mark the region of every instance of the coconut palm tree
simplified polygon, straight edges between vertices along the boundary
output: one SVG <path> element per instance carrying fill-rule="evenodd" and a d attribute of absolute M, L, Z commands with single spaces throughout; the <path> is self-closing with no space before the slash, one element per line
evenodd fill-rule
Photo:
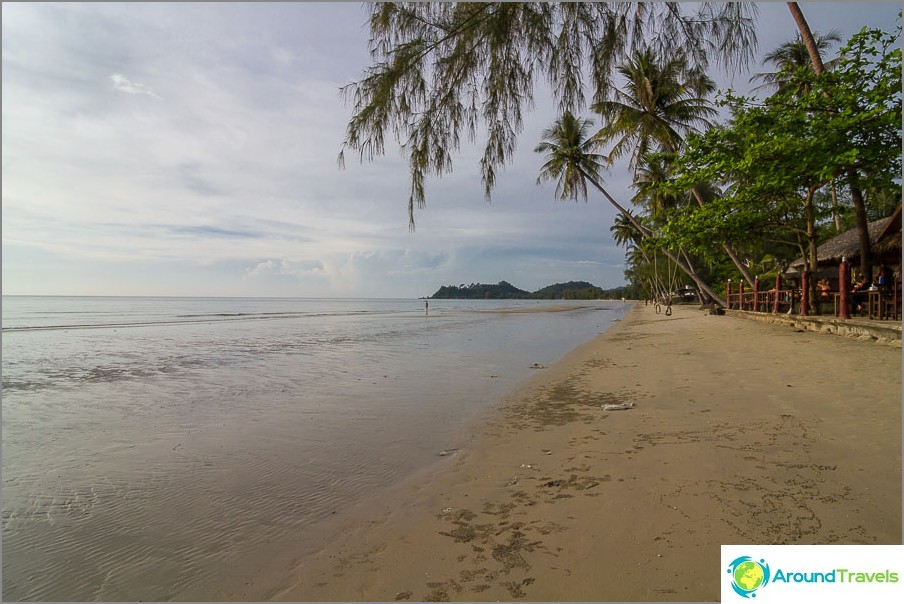
<path fill-rule="evenodd" d="M 618 215 L 610 229 L 616 244 L 626 249 L 626 262 L 631 272 L 638 281 L 643 281 L 651 298 L 660 299 L 666 289 L 657 272 L 650 254 L 645 248 L 649 245 L 649 241 L 645 242 L 641 233 L 622 215 Z"/>
<path fill-rule="evenodd" d="M 787 5 L 798 28 L 801 37 L 810 58 L 814 71 L 817 75 L 821 75 L 825 70 L 821 55 L 819 51 L 818 45 L 810 27 L 797 2 L 787 2 Z"/>
<path fill-rule="evenodd" d="M 556 194 L 561 199 L 587 199 L 587 181 L 593 184 L 634 227 L 646 237 L 651 233 L 625 208 L 618 203 L 600 184 L 604 156 L 594 153 L 597 145 L 588 135 L 594 121 L 576 117 L 567 111 L 540 135 L 542 140 L 533 151 L 547 154 L 547 160 L 541 167 L 537 181 L 538 185 L 549 180 L 557 181 Z"/>
<path fill-rule="evenodd" d="M 602 116 L 603 125 L 593 138 L 601 144 L 614 143 L 609 156 L 610 162 L 618 157 L 630 154 L 629 166 L 634 170 L 635 182 L 642 163 L 654 151 L 673 153 L 679 150 L 687 133 L 711 125 L 708 119 L 717 113 L 706 97 L 715 90 L 715 84 L 700 68 L 691 66 L 683 55 L 677 53 L 670 58 L 663 58 L 649 48 L 636 53 L 616 70 L 626 82 L 624 88 L 613 87 L 614 98 L 596 103 L 591 108 Z M 723 248 L 745 279 L 753 286 L 753 278 L 733 248 L 727 242 L 720 242 Z M 691 192 L 699 205 L 704 205 L 704 197 L 696 186 Z M 666 166 L 656 166 L 660 170 L 666 170 Z"/>
<path fill-rule="evenodd" d="M 654 218 L 665 219 L 668 212 L 682 206 L 685 202 L 672 193 L 665 192 L 661 186 L 669 180 L 670 174 L 670 164 L 666 157 L 660 154 L 645 157 L 635 171 L 633 187 L 637 190 L 632 200 L 635 205 L 646 206 Z"/>
<path fill-rule="evenodd" d="M 608 191 L 602 186 L 600 174 L 603 169 L 602 156 L 595 153 L 596 143 L 587 135 L 593 125 L 593 121 L 574 117 L 570 112 L 566 112 L 563 116 L 557 119 L 552 126 L 544 130 L 541 134 L 543 140 L 536 147 L 534 151 L 547 154 L 547 160 L 541 168 L 537 183 L 541 184 L 549 180 L 556 180 L 557 184 L 556 193 L 561 198 L 586 199 L 588 182 L 594 186 L 645 239 L 652 237 L 650 229 L 643 225 L 637 217 L 616 201 Z M 726 302 L 688 266 L 664 246 L 661 251 L 675 262 L 694 282 L 714 300 L 724 307 Z"/>
<path fill-rule="evenodd" d="M 568 111 L 552 125 L 541 133 L 542 141 L 535 147 L 535 152 L 548 154 L 546 163 L 542 166 L 536 184 L 549 180 L 557 180 L 556 194 L 560 199 L 587 199 L 587 178 L 600 180 L 600 174 L 604 169 L 602 155 L 595 153 L 596 145 L 589 135 L 593 124 L 592 120 L 576 117 Z"/>
<path fill-rule="evenodd" d="M 610 227 L 610 231 L 613 235 L 613 239 L 618 246 L 629 248 L 639 244 L 643 241 L 643 236 L 637 229 L 625 216 L 621 214 L 615 217 L 614 224 Z"/>
<path fill-rule="evenodd" d="M 596 103 L 591 108 L 602 117 L 602 126 L 593 138 L 601 144 L 614 143 L 609 156 L 610 161 L 630 153 L 629 167 L 636 170 L 645 158 L 653 151 L 675 152 L 682 145 L 684 133 L 711 125 L 708 119 L 717 113 L 705 97 L 715 90 L 715 83 L 700 69 L 691 67 L 680 54 L 666 60 L 661 59 L 651 49 L 643 49 L 616 70 L 627 83 L 624 89 L 613 87 L 613 99 Z"/>
<path fill-rule="evenodd" d="M 776 68 L 776 72 L 766 72 L 754 74 L 750 79 L 751 82 L 763 82 L 753 90 L 767 90 L 775 92 L 785 92 L 791 84 L 790 73 L 794 70 L 812 65 L 808 49 L 801 36 L 798 32 L 793 40 L 783 43 L 765 56 L 763 61 L 764 65 L 771 64 Z M 841 36 L 835 29 L 824 35 L 817 33 L 813 34 L 815 46 L 825 69 L 831 69 L 838 59 L 824 61 L 825 53 L 833 43 L 841 42 Z M 796 91 L 799 95 L 807 91 L 802 87 Z"/>

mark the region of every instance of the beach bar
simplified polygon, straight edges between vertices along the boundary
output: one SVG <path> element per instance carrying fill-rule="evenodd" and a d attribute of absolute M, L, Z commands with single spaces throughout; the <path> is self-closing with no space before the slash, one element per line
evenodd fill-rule
<path fill-rule="evenodd" d="M 726 285 L 726 299 L 729 309 L 751 312 L 808 316 L 814 307 L 819 315 L 830 315 L 840 320 L 855 318 L 879 321 L 898 321 L 902 318 L 901 247 L 901 203 L 890 217 L 870 222 L 869 231 L 873 261 L 873 280 L 868 283 L 856 272 L 860 254 L 857 229 L 850 229 L 817 247 L 817 269 L 812 276 L 804 271 L 805 263 L 803 258 L 793 261 L 784 274 L 779 273 L 772 284 L 764 283 L 757 277 L 751 290 L 746 292 L 743 280 L 734 283 L 730 279 Z M 810 305 L 810 278 L 817 279 L 819 294 L 814 304 Z"/>

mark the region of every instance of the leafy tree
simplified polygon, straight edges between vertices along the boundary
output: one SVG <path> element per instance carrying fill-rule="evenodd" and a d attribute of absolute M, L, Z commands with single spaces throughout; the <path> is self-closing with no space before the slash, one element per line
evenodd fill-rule
<path fill-rule="evenodd" d="M 692 249 L 705 246 L 710 237 L 737 242 L 778 227 L 797 237 L 803 247 L 808 271 L 816 266 L 817 225 L 832 208 L 819 206 L 818 190 L 836 178 L 859 187 L 892 188 L 901 171 L 901 51 L 894 42 L 898 35 L 864 29 L 845 46 L 835 69 L 818 76 L 807 68 L 792 72 L 794 85 L 759 104 L 749 99 L 728 95 L 726 102 L 733 113 L 730 122 L 703 135 L 688 137 L 688 144 L 678 163 L 678 176 L 668 185 L 676 191 L 701 180 L 711 180 L 724 188 L 724 196 L 670 222 L 666 227 L 668 238 Z"/>
<path fill-rule="evenodd" d="M 711 57 L 731 68 L 744 65 L 751 59 L 755 43 L 754 19 L 757 7 L 752 3 L 560 3 L 397 3 L 387 2 L 370 4 L 370 49 L 373 62 L 361 79 L 343 88 L 353 107 L 339 159 L 342 166 L 346 149 L 356 152 L 364 161 L 385 153 L 386 138 L 394 137 L 408 160 L 412 179 L 408 203 L 410 224 L 414 226 L 414 208 L 425 204 L 425 180 L 430 173 L 439 176 L 452 171 L 452 154 L 459 150 L 463 136 L 475 141 L 480 127 L 487 132 L 480 168 L 488 199 L 498 171 L 512 157 L 523 122 L 523 110 L 531 107 L 535 86 L 543 79 L 549 84 L 563 112 L 578 110 L 586 105 L 588 92 L 592 102 L 605 100 L 613 67 L 634 51 L 646 46 L 667 57 L 681 52 L 695 68 L 705 69 Z"/>

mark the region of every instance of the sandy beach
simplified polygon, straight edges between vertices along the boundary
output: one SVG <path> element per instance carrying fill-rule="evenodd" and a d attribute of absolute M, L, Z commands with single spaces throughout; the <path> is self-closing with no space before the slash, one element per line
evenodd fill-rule
<path fill-rule="evenodd" d="M 326 539 L 319 554 L 286 562 L 280 582 L 290 586 L 268 594 L 272 599 L 294 601 L 556 601 L 718 601 L 720 544 L 742 543 L 787 544 L 901 544 L 902 350 L 891 346 L 706 313 L 694 307 L 676 307 L 670 318 L 639 304 L 618 324 L 549 368 L 542 369 L 494 411 L 473 426 L 470 443 L 379 501 L 372 501 L 347 515 L 341 539 Z M 604 411 L 604 404 L 637 403 L 628 410 Z"/>

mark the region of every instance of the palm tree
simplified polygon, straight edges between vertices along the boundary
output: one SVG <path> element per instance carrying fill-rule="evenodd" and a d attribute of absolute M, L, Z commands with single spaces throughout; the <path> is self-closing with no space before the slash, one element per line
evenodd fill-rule
<path fill-rule="evenodd" d="M 643 236 L 629 220 L 624 215 L 618 215 L 610 229 L 616 244 L 626 249 L 626 261 L 632 273 L 637 280 L 644 279 L 651 298 L 659 299 L 666 289 L 660 279 L 650 256 L 645 248 Z"/>
<path fill-rule="evenodd" d="M 758 81 L 763 82 L 753 90 L 770 90 L 776 92 L 784 92 L 791 84 L 790 73 L 799 68 L 808 67 L 812 65 L 807 46 L 798 32 L 793 40 L 783 43 L 764 57 L 763 63 L 774 65 L 777 71 L 758 73 L 750 78 L 751 82 Z M 831 69 L 838 60 L 823 61 L 824 52 L 834 43 L 841 42 L 841 36 L 835 29 L 824 35 L 817 33 L 813 34 L 815 46 L 825 69 Z M 801 87 L 796 93 L 801 94 L 807 91 Z"/>
<path fill-rule="evenodd" d="M 821 75 L 825 69 L 816 39 L 811 30 L 808 23 L 797 2 L 787 2 L 788 7 L 797 26 L 801 37 L 810 58 L 814 71 L 817 75 Z"/>
<path fill-rule="evenodd" d="M 602 162 L 603 156 L 592 152 L 598 146 L 588 134 L 593 124 L 592 120 L 577 118 L 570 112 L 566 112 L 550 126 L 541 133 L 542 140 L 533 151 L 547 154 L 547 160 L 541 167 L 537 181 L 538 185 L 549 180 L 557 180 L 556 195 L 562 199 L 570 198 L 576 200 L 587 197 L 587 181 L 593 184 L 634 227 L 646 237 L 651 233 L 626 209 L 617 202 L 599 183 L 601 179 L 600 174 L 604 167 Z"/>
<path fill-rule="evenodd" d="M 636 246 L 642 242 L 643 236 L 637 229 L 625 216 L 620 214 L 615 219 L 614 224 L 610 227 L 610 231 L 613 235 L 613 239 L 617 245 L 628 248 Z"/>
<path fill-rule="evenodd" d="M 576 200 L 587 197 L 587 178 L 599 179 L 603 168 L 603 156 L 594 152 L 597 146 L 589 136 L 589 132 L 593 125 L 593 120 L 574 117 L 569 111 L 552 125 L 541 133 L 542 141 L 535 147 L 535 152 L 548 154 L 548 159 L 542 167 L 537 180 L 538 185 L 547 180 L 557 180 L 556 195 L 562 199 L 570 198 Z"/>
<path fill-rule="evenodd" d="M 635 171 L 633 187 L 637 190 L 631 201 L 636 205 L 646 205 L 651 214 L 655 218 L 665 219 L 668 212 L 682 206 L 684 202 L 675 195 L 664 191 L 661 185 L 667 182 L 670 177 L 670 164 L 666 157 L 660 154 L 654 154 L 644 158 Z"/>
<path fill-rule="evenodd" d="M 680 147 L 686 132 L 711 125 L 707 118 L 715 116 L 717 112 L 705 98 L 716 89 L 714 82 L 699 69 L 690 67 L 680 54 L 668 60 L 661 60 L 651 49 L 643 49 L 616 70 L 627 82 L 626 89 L 613 88 L 614 99 L 597 102 L 591 108 L 602 117 L 602 127 L 594 137 L 600 144 L 615 142 L 609 156 L 611 161 L 630 152 L 629 166 L 636 170 L 644 158 L 654 151 L 674 152 Z"/>
<path fill-rule="evenodd" d="M 534 150 L 539 153 L 547 153 L 547 160 L 541 168 L 537 181 L 538 185 L 548 180 L 557 180 L 556 194 L 562 199 L 569 198 L 576 200 L 587 196 L 587 182 L 593 185 L 645 239 L 652 237 L 652 232 L 646 227 L 630 212 L 615 200 L 600 182 L 600 173 L 603 169 L 602 156 L 593 152 L 597 145 L 591 137 L 587 137 L 593 121 L 574 117 L 570 112 L 566 112 L 563 116 L 557 119 L 552 126 L 541 132 L 542 140 Z M 689 267 L 664 246 L 661 251 L 674 261 L 701 289 L 722 306 L 726 306 L 725 301 Z"/>
<path fill-rule="evenodd" d="M 679 150 L 687 133 L 711 125 L 707 119 L 716 115 L 716 111 L 705 97 L 715 90 L 715 84 L 701 69 L 691 66 L 683 55 L 677 54 L 668 59 L 661 58 L 649 48 L 634 54 L 630 60 L 617 69 L 627 83 L 624 89 L 613 88 L 614 99 L 598 102 L 591 107 L 602 116 L 603 125 L 594 137 L 599 143 L 614 143 L 609 156 L 610 162 L 616 158 L 630 153 L 629 166 L 633 169 L 636 182 L 641 164 L 654 151 L 675 152 Z M 733 248 L 725 241 L 721 245 L 745 279 L 753 286 L 753 279 Z M 701 190 L 695 186 L 691 192 L 699 205 L 705 205 Z M 665 165 L 655 167 L 661 171 L 667 170 Z"/>

